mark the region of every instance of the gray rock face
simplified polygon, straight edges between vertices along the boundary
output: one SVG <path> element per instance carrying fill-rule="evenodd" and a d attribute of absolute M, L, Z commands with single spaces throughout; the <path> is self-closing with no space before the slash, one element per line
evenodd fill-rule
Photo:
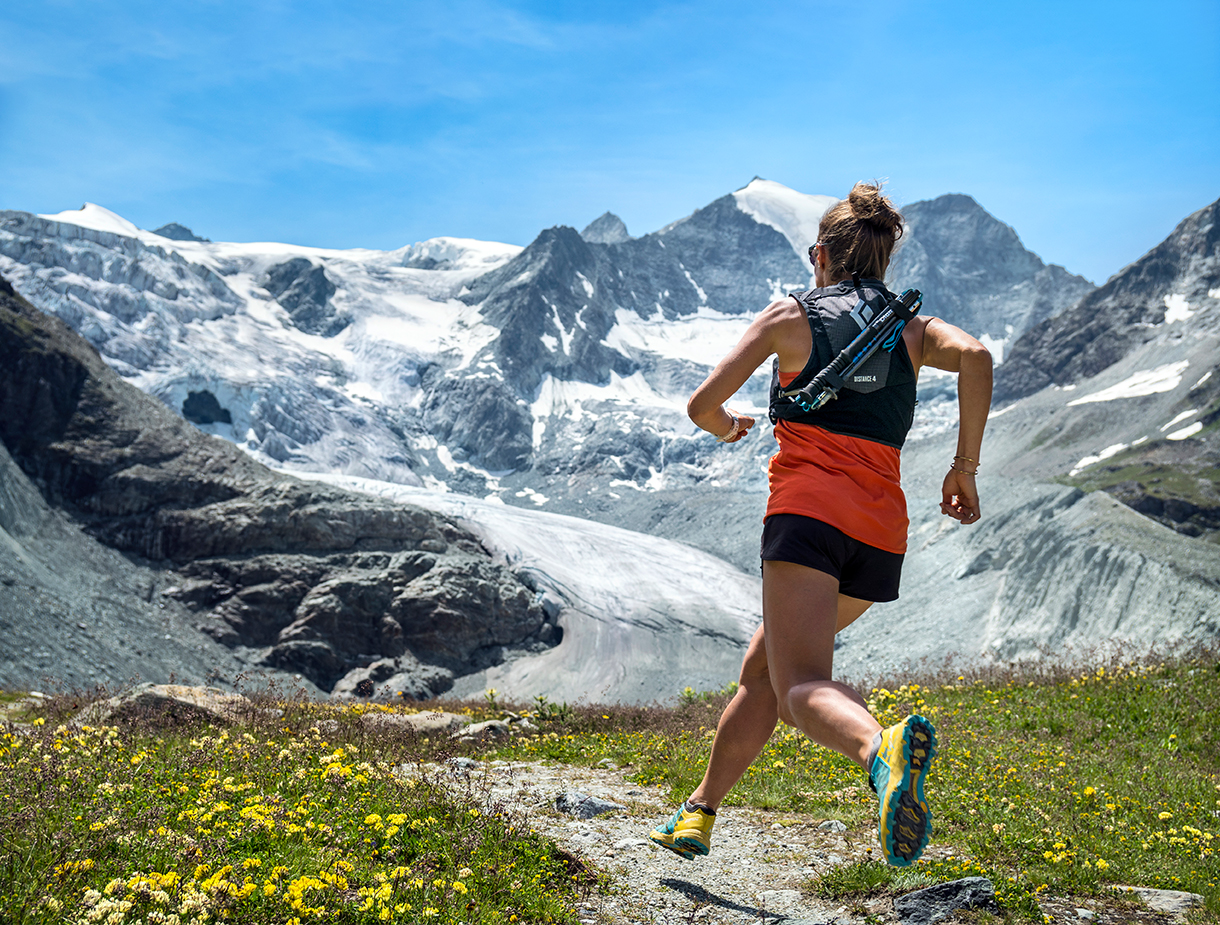
<path fill-rule="evenodd" d="M 997 400 L 1018 400 L 1052 409 L 1021 455 L 1020 467 L 1045 475 L 1071 473 L 1083 487 L 1104 489 L 1134 510 L 1190 537 L 1220 536 L 1220 493 L 1211 474 L 1220 462 L 1220 436 L 1213 427 L 1220 418 L 1220 210 L 1219 201 L 1186 218 L 1166 240 L 1069 311 L 1034 328 L 1014 346 L 1011 360 L 997 372 Z"/>
<path fill-rule="evenodd" d="M 25 689 L 58 684 L 84 689 L 100 684 L 118 686 L 138 677 L 166 680 L 173 677 L 192 683 L 233 683 L 239 674 L 259 675 L 245 652 L 220 645 L 200 630 L 195 613 L 160 594 L 166 584 L 162 571 L 141 565 L 86 534 L 77 523 L 50 507 L 0 443 L 0 687 Z M 290 688 L 298 685 L 281 676 Z"/>
<path fill-rule="evenodd" d="M 971 910 L 976 909 L 998 914 L 1000 910 L 995 898 L 994 887 L 990 880 L 979 877 L 970 877 L 937 885 L 900 896 L 894 900 L 895 909 L 903 925 L 928 925 L 948 919 L 958 910 Z"/>
<path fill-rule="evenodd" d="M 330 301 L 337 288 L 327 277 L 323 268 L 304 258 L 294 258 L 269 269 L 263 283 L 264 287 L 288 313 L 294 325 L 307 333 L 328 337 L 334 336 L 351 323 L 350 315 L 337 311 Z"/>
<path fill-rule="evenodd" d="M 902 209 L 907 229 L 893 257 L 888 283 L 896 292 L 912 286 L 924 294 L 924 313 L 940 317 L 978 336 L 986 333 L 999 341 L 1018 336 L 1035 324 L 1070 307 L 1094 289 L 1092 284 L 1056 265 L 1048 265 L 1022 245 L 1015 231 L 989 214 L 969 196 L 953 194 L 911 204 Z"/>
<path fill-rule="evenodd" d="M 572 228 L 560 227 L 545 230 L 529 247 L 505 266 L 473 282 L 465 300 L 483 303 L 483 316 L 501 332 L 485 352 L 512 391 L 521 397 L 532 396 L 545 375 L 591 382 L 606 382 L 612 368 L 626 376 L 634 369 L 623 357 L 601 343 L 613 323 L 613 303 L 604 295 L 598 299 L 599 272 L 605 261 L 601 246 L 587 244 Z"/>
<path fill-rule="evenodd" d="M 548 229 L 510 263 L 472 282 L 462 299 L 480 305 L 484 318 L 500 332 L 464 370 L 451 372 L 430 390 L 426 403 L 429 427 L 442 439 L 452 439 L 451 420 L 472 459 L 497 459 L 508 468 L 534 467 L 545 473 L 570 473 L 598 467 L 609 458 L 639 457 L 612 475 L 630 478 L 657 465 L 663 444 L 656 420 L 622 407 L 622 418 L 578 425 L 574 432 L 561 419 L 549 422 L 541 447 L 532 447 L 533 420 L 525 414 L 545 379 L 603 385 L 638 372 L 664 390 L 694 388 L 708 370 L 653 356 L 634 355 L 605 343 L 620 310 L 645 318 L 689 316 L 705 306 L 736 315 L 765 306 L 781 289 L 802 287 L 809 277 L 781 233 L 743 213 L 728 195 L 657 233 L 613 243 L 596 243 L 565 227 Z M 479 407 L 471 403 L 471 392 L 501 410 L 493 427 L 466 425 Z M 572 444 L 580 446 L 581 456 L 572 458 Z M 452 380 L 474 380 L 463 389 Z"/>
<path fill-rule="evenodd" d="M 631 239 L 626 226 L 620 217 L 610 212 L 605 212 L 587 226 L 580 234 L 586 242 L 604 244 L 617 244 Z"/>
<path fill-rule="evenodd" d="M 153 233 L 170 239 L 180 241 L 209 242 L 209 239 L 198 236 L 192 232 L 192 230 L 176 222 L 171 222 L 154 230 Z"/>
<path fill-rule="evenodd" d="M 433 513 L 275 475 L 227 443 L 202 434 L 153 399 L 121 381 L 77 335 L 18 298 L 7 284 L 0 288 L 0 439 L 40 494 L 108 546 L 152 562 L 171 585 L 162 596 L 199 614 L 209 635 L 226 646 L 260 650 L 261 664 L 302 675 L 327 691 L 346 674 L 384 658 L 410 657 L 443 670 L 429 675 L 428 686 L 502 661 L 505 646 L 547 646 L 539 637 L 547 618 L 541 601 L 507 569 L 493 563 L 473 536 Z M 33 504 L 28 490 L 19 498 L 10 490 L 13 522 Z"/>
<path fill-rule="evenodd" d="M 1052 384 L 1064 386 L 1095 375 L 1123 358 L 1138 346 L 1156 337 L 1168 311 L 1167 297 L 1179 296 L 1188 307 L 1207 304 L 1210 292 L 1220 286 L 1220 200 L 1187 217 L 1168 238 L 1135 263 L 1123 269 L 1068 312 L 1038 324 L 1013 345 L 1009 361 L 996 376 L 996 401 L 1007 401 L 1026 396 Z"/>
<path fill-rule="evenodd" d="M 491 471 L 522 469 L 528 464 L 532 448 L 532 418 L 522 403 L 503 380 L 488 378 L 463 378 L 445 375 L 434 369 L 425 372 L 425 380 L 430 387 L 422 407 L 425 424 L 438 441 L 465 454 L 466 459 Z"/>

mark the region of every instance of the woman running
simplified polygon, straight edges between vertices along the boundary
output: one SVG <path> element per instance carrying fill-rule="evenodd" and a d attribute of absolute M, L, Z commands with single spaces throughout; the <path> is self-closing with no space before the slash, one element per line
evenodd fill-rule
<path fill-rule="evenodd" d="M 902 234 L 902 217 L 878 186 L 858 183 L 847 198 L 826 211 L 819 224 L 819 241 L 808 248 L 817 288 L 771 302 L 688 401 L 692 421 L 725 443 L 746 437 L 756 420 L 723 407 L 765 360 L 775 356 L 770 406 L 780 449 L 769 464 L 770 491 L 762 535 L 763 619 L 744 656 L 737 692 L 721 717 L 704 779 L 670 820 L 651 832 L 651 840 L 688 858 L 708 854 L 716 809 L 766 744 L 779 719 L 861 765 L 879 798 L 879 836 L 885 860 L 896 866 L 910 865 L 922 854 L 932 829 L 922 786 L 936 748 L 933 724 L 917 714 L 883 730 L 855 690 L 831 679 L 835 634 L 860 617 L 873 603 L 896 600 L 908 529 L 905 498 L 900 485 L 900 450 L 912 422 L 917 375 L 922 364 L 958 373 L 959 421 L 957 449 L 942 485 L 941 512 L 967 525 L 980 517 L 975 478 L 992 389 L 992 359 L 982 343 L 942 319 L 917 316 L 906 325 L 899 346 L 872 355 L 831 402 L 812 412 L 786 407 L 781 391 L 803 387 L 858 335 L 888 294 L 883 281 L 895 243 Z"/>

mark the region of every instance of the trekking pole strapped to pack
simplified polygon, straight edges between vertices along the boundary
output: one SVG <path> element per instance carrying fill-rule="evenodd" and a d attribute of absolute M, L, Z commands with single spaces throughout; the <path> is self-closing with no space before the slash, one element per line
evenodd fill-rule
<path fill-rule="evenodd" d="M 814 411 L 836 398 L 850 376 L 879 349 L 891 352 L 900 341 L 902 333 L 907 323 L 918 314 L 922 304 L 922 295 L 919 290 L 908 289 L 899 296 L 888 300 L 886 304 L 871 320 L 856 338 L 837 355 L 835 359 L 806 385 L 797 389 L 779 390 L 779 397 L 787 400 L 805 412 Z"/>

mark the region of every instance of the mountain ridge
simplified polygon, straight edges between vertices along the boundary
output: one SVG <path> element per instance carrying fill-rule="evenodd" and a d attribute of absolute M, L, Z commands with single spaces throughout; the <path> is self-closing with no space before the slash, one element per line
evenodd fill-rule
<path fill-rule="evenodd" d="M 999 402 L 1020 398 L 1053 384 L 1061 387 L 1095 375 L 1123 358 L 1132 348 L 1154 334 L 1151 330 L 1164 323 L 1171 308 L 1163 301 L 1177 295 L 1188 305 L 1204 303 L 1220 283 L 1220 200 L 1193 213 L 1181 222 L 1165 240 L 1119 272 L 1061 316 L 1041 321 L 1013 345 L 1012 362 L 996 376 L 996 395 Z"/>

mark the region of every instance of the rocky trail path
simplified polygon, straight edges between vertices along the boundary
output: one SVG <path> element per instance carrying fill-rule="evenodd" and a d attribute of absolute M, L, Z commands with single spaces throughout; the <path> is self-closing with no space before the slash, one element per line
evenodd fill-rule
<path fill-rule="evenodd" d="M 527 814 L 533 828 L 610 876 L 610 890 L 591 893 L 579 910 L 583 925 L 610 923 L 732 925 L 779 922 L 794 925 L 860 922 L 842 903 L 824 903 L 801 895 L 799 884 L 833 865 L 868 858 L 871 846 L 856 833 L 818 828 L 825 821 L 801 814 L 784 814 L 727 806 L 717 819 L 710 856 L 688 861 L 647 841 L 648 832 L 674 810 L 656 790 L 625 779 L 622 770 L 526 762 L 473 763 L 462 770 L 471 775 L 473 784 L 486 786 L 492 799 Z M 573 790 L 626 808 L 584 820 L 556 809 L 556 797 Z"/>
<path fill-rule="evenodd" d="M 858 901 L 821 900 L 800 888 L 832 867 L 878 857 L 873 827 L 850 829 L 837 820 L 796 813 L 779 813 L 743 807 L 723 807 L 717 819 L 710 856 L 688 861 L 649 842 L 646 835 L 675 809 L 656 790 L 626 779 L 624 770 L 610 767 L 590 768 L 542 762 L 483 762 L 456 758 L 448 770 L 494 801 L 527 817 L 533 829 L 594 866 L 608 880 L 608 888 L 592 891 L 577 909 L 582 925 L 919 925 L 934 922 L 1005 922 L 980 910 L 936 913 L 930 906 L 897 910 L 894 896 Z M 1040 904 L 1046 922 L 1052 925 L 1113 925 L 1117 923 L 1171 925 L 1200 919 L 1185 916 L 1199 897 L 1171 891 L 1143 890 L 1140 899 L 1049 897 Z M 557 797 L 574 792 L 619 805 L 616 809 L 585 819 L 556 808 Z M 952 856 L 953 846 L 933 843 L 924 854 L 928 858 Z"/>

